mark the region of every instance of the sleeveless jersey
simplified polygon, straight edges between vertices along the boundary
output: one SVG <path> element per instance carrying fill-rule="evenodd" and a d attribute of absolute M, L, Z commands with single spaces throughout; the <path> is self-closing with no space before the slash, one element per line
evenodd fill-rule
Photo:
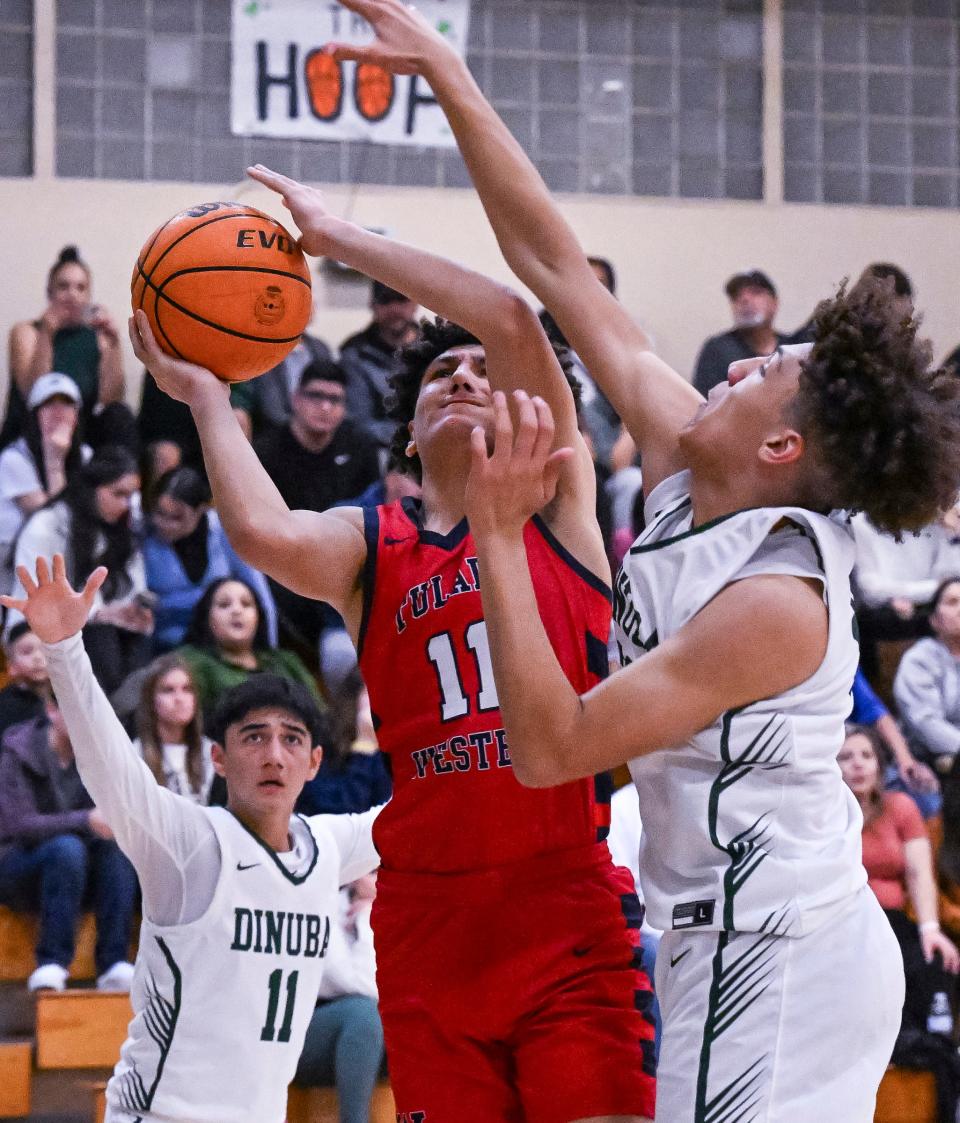
<path fill-rule="evenodd" d="M 480 580 L 475 548 L 465 519 L 446 535 L 423 530 L 416 500 L 364 511 L 367 553 L 359 664 L 369 691 L 380 748 L 389 755 L 395 792 L 375 824 L 374 838 L 385 869 L 432 873 L 471 871 L 521 860 L 533 855 L 596 843 L 609 826 L 609 781 L 605 778 L 578 781 L 547 789 L 525 789 L 514 777 L 498 703 L 479 588 Z M 525 527 L 525 544 L 540 614 L 554 650 L 571 684 L 581 694 L 606 676 L 611 591 L 563 548 L 538 516 Z"/>
<path fill-rule="evenodd" d="M 191 1123 L 281 1123 L 285 1119 L 287 1087 L 293 1077 L 316 999 L 332 925 L 336 923 L 340 885 L 375 867 L 377 860 L 369 840 L 369 822 L 356 826 L 362 816 L 321 816 L 299 820 L 294 829 L 308 832 L 314 860 L 300 877 L 289 872 L 273 852 L 224 808 L 205 808 L 220 844 L 221 869 L 214 897 L 202 917 L 180 926 L 158 926 L 143 918 L 131 1000 L 135 1014 L 106 1096 L 111 1109 L 149 1120 L 182 1120 Z"/>
<path fill-rule="evenodd" d="M 614 613 L 622 661 L 629 664 L 674 634 L 731 582 L 760 574 L 787 574 L 819 580 L 829 613 L 827 650 L 821 665 L 809 679 L 785 693 L 727 712 L 685 744 L 643 755 L 629 764 L 638 791 L 643 828 L 640 856 L 641 881 L 651 923 L 659 928 L 773 932 L 800 936 L 824 923 L 866 881 L 861 859 L 862 814 L 836 763 L 851 705 L 850 693 L 859 655 L 849 582 L 854 555 L 851 531 L 836 520 L 796 507 L 743 510 L 693 528 L 687 471 L 664 480 L 647 499 L 647 527 L 627 554 L 616 582 Z M 749 630 L 739 638 L 749 646 Z M 624 719 L 643 721 L 641 713 Z"/>

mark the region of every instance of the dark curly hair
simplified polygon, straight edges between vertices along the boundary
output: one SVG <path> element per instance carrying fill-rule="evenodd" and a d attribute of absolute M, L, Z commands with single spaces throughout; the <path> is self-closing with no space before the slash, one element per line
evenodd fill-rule
<path fill-rule="evenodd" d="M 845 281 L 834 298 L 821 302 L 813 316 L 813 348 L 803 364 L 790 419 L 813 444 L 815 466 L 810 483 L 821 508 L 863 511 L 877 528 L 897 537 L 930 524 L 955 501 L 960 482 L 960 380 L 950 369 L 930 369 L 931 345 L 917 338 L 919 319 L 898 317 L 892 306 L 890 280 L 861 281 L 848 293 Z"/>
<path fill-rule="evenodd" d="M 408 427 L 414 416 L 424 374 L 429 366 L 441 355 L 453 348 L 474 345 L 483 346 L 482 342 L 465 328 L 438 316 L 435 320 L 421 319 L 418 337 L 400 351 L 398 368 L 389 380 L 390 392 L 385 403 L 388 417 L 398 423 L 388 452 L 390 461 L 399 470 L 421 481 L 422 477 L 422 465 L 418 456 L 408 457 L 405 452 L 411 436 Z M 572 363 L 569 350 L 554 344 L 554 350 L 569 384 L 578 414 L 581 400 L 581 385 L 571 371 Z"/>

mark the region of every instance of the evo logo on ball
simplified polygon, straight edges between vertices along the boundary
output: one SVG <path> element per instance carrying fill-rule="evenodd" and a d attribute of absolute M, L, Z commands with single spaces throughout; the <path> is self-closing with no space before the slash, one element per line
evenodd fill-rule
<path fill-rule="evenodd" d="M 269 232 L 261 228 L 241 228 L 237 234 L 236 246 L 240 249 L 257 248 L 268 249 L 275 248 L 280 252 L 290 255 L 294 254 L 297 249 L 296 243 L 286 234 L 279 230 Z"/>

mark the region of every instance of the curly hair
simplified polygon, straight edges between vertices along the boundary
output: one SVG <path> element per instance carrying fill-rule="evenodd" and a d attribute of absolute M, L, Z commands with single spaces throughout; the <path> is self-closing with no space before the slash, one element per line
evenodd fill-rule
<path fill-rule="evenodd" d="M 398 470 L 422 481 L 422 465 L 418 456 L 408 457 L 405 451 L 410 440 L 409 423 L 413 420 L 424 374 L 430 365 L 444 353 L 454 348 L 468 346 L 483 346 L 482 342 L 465 328 L 438 316 L 433 320 L 421 319 L 418 337 L 400 351 L 398 368 L 389 379 L 390 392 L 385 403 L 388 417 L 398 423 L 388 453 L 390 462 Z M 572 360 L 569 350 L 551 341 L 572 393 L 578 414 L 581 400 L 581 385 L 572 372 Z"/>
<path fill-rule="evenodd" d="M 802 364 L 798 391 L 792 407 L 792 421 L 812 442 L 816 465 L 811 482 L 823 506 L 854 513 L 862 510 L 877 528 L 900 538 L 905 531 L 919 531 L 955 501 L 960 482 L 960 380 L 949 368 L 930 369 L 931 347 L 917 338 L 919 319 L 898 317 L 892 306 L 890 280 L 861 281 L 848 293 L 845 281 L 834 298 L 821 302 L 814 313 L 812 350 Z"/>

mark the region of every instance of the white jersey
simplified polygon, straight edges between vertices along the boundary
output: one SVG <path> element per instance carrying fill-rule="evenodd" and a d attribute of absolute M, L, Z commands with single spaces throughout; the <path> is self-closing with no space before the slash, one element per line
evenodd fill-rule
<path fill-rule="evenodd" d="M 763 574 L 787 574 L 821 581 L 829 615 L 827 651 L 819 669 L 802 684 L 780 695 L 727 712 L 685 744 L 643 755 L 630 763 L 643 822 L 639 872 L 651 923 L 658 928 L 770 932 L 800 936 L 820 926 L 866 882 L 861 851 L 862 815 L 837 766 L 858 658 L 850 585 L 854 553 L 851 532 L 836 520 L 799 508 L 750 508 L 693 528 L 687 471 L 664 480 L 647 498 L 647 527 L 625 558 L 615 588 L 614 615 L 622 662 L 629 664 L 674 634 L 731 582 Z"/>
<path fill-rule="evenodd" d="M 287 1087 L 294 1076 L 319 987 L 333 924 L 339 923 L 339 885 L 370 865 L 370 845 L 357 842 L 364 830 L 369 835 L 369 816 L 319 816 L 300 822 L 310 833 L 313 856 L 302 875 L 291 874 L 275 853 L 223 808 L 207 808 L 221 851 L 221 875 L 209 909 L 196 921 L 175 927 L 159 926 L 144 918 L 131 998 L 135 1014 L 107 1093 L 109 1105 L 146 1118 L 185 1120 L 198 1123 L 280 1123 L 285 1118 Z"/>

